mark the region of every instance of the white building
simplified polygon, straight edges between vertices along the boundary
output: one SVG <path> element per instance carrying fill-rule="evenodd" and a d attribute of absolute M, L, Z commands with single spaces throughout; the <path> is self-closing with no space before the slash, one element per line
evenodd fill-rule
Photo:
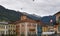
<path fill-rule="evenodd" d="M 7 29 L 8 24 L 7 26 L 8 22 L 0 22 L 0 36 L 1 34 L 5 34 L 5 35 L 9 33 L 7 33 L 8 31 L 8 27 Z"/>

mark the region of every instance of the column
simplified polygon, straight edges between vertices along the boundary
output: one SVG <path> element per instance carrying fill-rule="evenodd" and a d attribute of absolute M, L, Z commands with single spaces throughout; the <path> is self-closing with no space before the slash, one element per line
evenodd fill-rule
<path fill-rule="evenodd" d="M 37 23 L 36 25 L 36 35 L 37 33 Z"/>
<path fill-rule="evenodd" d="M 18 32 L 20 32 L 20 36 L 21 36 L 21 23 L 20 25 L 20 29 L 19 27 L 20 31 Z"/>
<path fill-rule="evenodd" d="M 6 24 L 5 26 L 5 33 L 4 34 L 6 35 L 7 28 L 6 30 Z"/>
<path fill-rule="evenodd" d="M 27 23 L 25 23 L 25 36 L 27 36 Z"/>

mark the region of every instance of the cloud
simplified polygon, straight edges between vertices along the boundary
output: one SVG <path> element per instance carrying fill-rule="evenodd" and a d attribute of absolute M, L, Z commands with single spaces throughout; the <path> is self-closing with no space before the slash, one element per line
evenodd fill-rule
<path fill-rule="evenodd" d="M 60 0 L 34 0 L 36 1 L 30 0 L 0 0 L 0 5 L 2 5 L 7 8 L 10 9 L 17 10 L 24 11 L 28 13 L 36 14 L 41 16 L 48 15 L 52 15 L 59 11 L 60 11 Z M 4 2 L 4 3 L 3 4 L 3 2 Z M 22 8 L 22 9 L 21 10 L 21 8 Z"/>

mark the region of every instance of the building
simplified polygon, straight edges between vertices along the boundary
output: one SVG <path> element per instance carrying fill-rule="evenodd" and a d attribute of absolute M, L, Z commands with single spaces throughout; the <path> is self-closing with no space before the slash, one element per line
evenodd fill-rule
<path fill-rule="evenodd" d="M 16 36 L 16 24 L 8 24 L 7 28 L 8 28 L 9 35 L 15 35 Z"/>
<path fill-rule="evenodd" d="M 7 22 L 3 21 L 1 22 L 0 23 L 0 36 L 3 35 L 10 36 L 11 35 L 15 35 L 16 34 L 15 30 L 16 32 L 16 25 L 15 24 L 11 24 Z"/>
<path fill-rule="evenodd" d="M 16 26 L 17 36 L 37 36 L 38 35 L 38 27 L 37 26 L 41 25 L 41 22 L 37 20 L 32 20 L 35 18 L 31 19 L 26 16 L 27 15 L 23 15 L 22 14 L 21 19 L 19 22 L 18 20 Z M 40 35 L 42 31 L 40 31 L 41 30 L 43 29 L 40 29 L 39 28 L 40 33 L 39 33 Z M 16 22 L 15 21 L 15 23 L 16 23 Z"/>
<path fill-rule="evenodd" d="M 41 36 L 41 35 L 43 32 L 49 32 L 50 31 L 51 32 L 51 28 L 54 31 L 54 26 L 55 24 L 54 24 L 56 21 L 55 21 L 55 18 L 56 18 L 55 16 L 47 16 L 46 19 L 44 18 L 41 20 L 39 18 L 36 18 L 37 17 L 31 16 L 31 15 L 30 16 L 29 15 L 27 16 L 27 15 L 22 15 L 20 20 L 15 22 L 16 25 L 16 32 L 17 32 L 17 36 Z M 48 19 L 50 19 L 48 20 Z M 47 20 L 47 21 L 46 21 Z M 47 23 L 46 23 L 47 22 Z"/>
<path fill-rule="evenodd" d="M 0 22 L 0 36 L 3 34 L 5 35 L 9 33 L 7 33 L 8 31 L 8 30 L 7 26 L 8 22 Z"/>
<path fill-rule="evenodd" d="M 54 14 L 56 17 L 56 21 L 55 30 L 58 32 L 56 33 L 60 33 L 60 11 L 58 12 L 55 14 Z"/>
<path fill-rule="evenodd" d="M 54 30 L 54 26 L 56 24 L 55 22 L 57 21 L 55 19 L 57 18 L 54 15 L 51 15 L 51 16 L 45 16 L 41 18 L 41 22 L 42 22 L 43 26 L 42 26 L 42 36 L 45 36 L 46 35 L 47 36 L 47 34 L 49 34 L 51 32 L 52 33 L 52 32 L 55 32 L 55 30 Z M 53 31 L 51 32 L 51 31 Z"/>

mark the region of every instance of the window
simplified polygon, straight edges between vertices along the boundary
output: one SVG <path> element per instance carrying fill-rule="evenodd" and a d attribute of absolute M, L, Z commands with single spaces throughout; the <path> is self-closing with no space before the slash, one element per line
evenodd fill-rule
<path fill-rule="evenodd" d="M 12 27 L 14 25 L 11 25 L 11 29 Z"/>
<path fill-rule="evenodd" d="M 15 24 L 14 26 L 13 24 L 13 28 L 16 28 Z"/>
<path fill-rule="evenodd" d="M 24 24 L 20 24 L 22 25 L 23 28 L 24 26 Z"/>
<path fill-rule="evenodd" d="M 28 24 L 28 26 L 31 26 L 31 24 Z"/>
<path fill-rule="evenodd" d="M 60 16 L 59 19 L 60 21 Z"/>
<path fill-rule="evenodd" d="M 25 36 L 24 32 L 21 32 L 21 36 Z"/>
<path fill-rule="evenodd" d="M 36 24 L 31 24 L 35 27 L 36 27 Z"/>
<path fill-rule="evenodd" d="M 7 30 L 9 28 L 7 24 L 6 27 Z"/>
<path fill-rule="evenodd" d="M 10 24 L 9 27 L 10 29 Z"/>
<path fill-rule="evenodd" d="M 26 16 L 22 16 L 21 19 L 21 20 L 25 20 L 26 18 Z"/>
<path fill-rule="evenodd" d="M 1 31 L 1 34 L 4 34 L 4 31 Z"/>
<path fill-rule="evenodd" d="M 36 32 L 28 32 L 28 36 L 37 36 Z"/>
<path fill-rule="evenodd" d="M 15 26 L 18 28 L 21 26 L 19 25 Z"/>
<path fill-rule="evenodd" d="M 59 16 L 58 23 L 60 23 L 60 18 Z"/>
<path fill-rule="evenodd" d="M 33 31 L 32 32 L 36 30 L 34 29 L 29 29 L 29 31 Z"/>
<path fill-rule="evenodd" d="M 26 25 L 23 23 L 20 25 L 23 27 Z"/>
<path fill-rule="evenodd" d="M 6 34 L 8 34 L 8 31 L 6 31 Z"/>
<path fill-rule="evenodd" d="M 58 30 L 60 33 L 60 26 L 58 26 Z"/>

